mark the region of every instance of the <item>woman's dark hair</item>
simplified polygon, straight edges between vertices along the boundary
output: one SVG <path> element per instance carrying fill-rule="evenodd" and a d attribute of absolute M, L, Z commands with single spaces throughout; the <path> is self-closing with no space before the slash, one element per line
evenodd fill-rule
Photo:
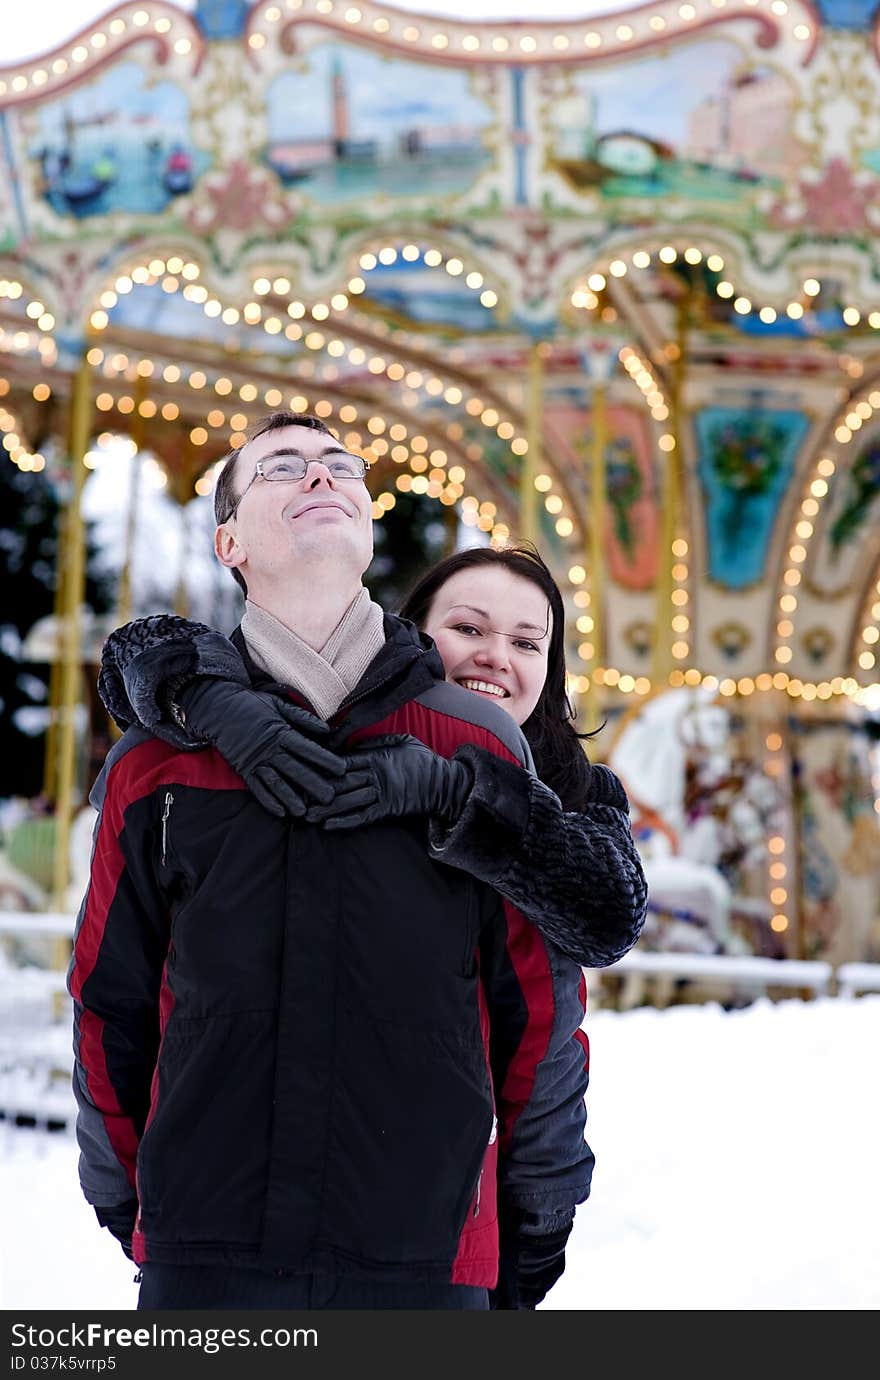
<path fill-rule="evenodd" d="M 504 548 L 477 547 L 458 552 L 438 562 L 412 588 L 402 603 L 399 613 L 423 629 L 436 595 L 445 583 L 461 570 L 483 567 L 501 567 L 539 587 L 548 600 L 552 616 L 546 680 L 535 709 L 521 727 L 531 748 L 537 773 L 543 782 L 556 792 L 567 811 L 581 810 L 585 804 L 589 778 L 589 768 L 580 741 L 593 735 L 577 733 L 573 725 L 575 714 L 566 694 L 564 642 L 565 616 L 561 593 L 547 565 L 530 544 L 521 542 Z"/>

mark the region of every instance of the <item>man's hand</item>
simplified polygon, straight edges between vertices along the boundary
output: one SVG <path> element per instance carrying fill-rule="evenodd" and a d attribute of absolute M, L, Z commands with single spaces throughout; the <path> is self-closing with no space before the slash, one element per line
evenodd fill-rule
<path fill-rule="evenodd" d="M 329 803 L 312 806 L 305 815 L 308 822 L 321 822 L 328 829 L 354 828 L 388 817 L 425 814 L 451 822 L 458 816 L 472 785 L 472 773 L 466 764 L 441 757 L 412 735 L 389 735 L 376 738 L 355 748 L 345 759 L 346 776 L 335 784 L 335 796 Z"/>
<path fill-rule="evenodd" d="M 490 1309 L 502 1311 L 535 1309 L 563 1273 L 565 1266 L 565 1249 L 572 1227 L 571 1221 L 556 1231 L 538 1235 L 525 1234 L 515 1216 L 502 1214 L 500 1224 L 500 1252 L 498 1285 L 490 1293 Z"/>
<path fill-rule="evenodd" d="M 328 736 L 329 725 L 303 709 L 232 681 L 215 678 L 199 678 L 182 687 L 177 697 L 190 731 L 213 745 L 242 778 L 262 807 L 275 816 L 304 817 L 309 804 L 330 802 L 334 796 L 334 785 L 346 772 L 345 760 L 314 740 Z"/>

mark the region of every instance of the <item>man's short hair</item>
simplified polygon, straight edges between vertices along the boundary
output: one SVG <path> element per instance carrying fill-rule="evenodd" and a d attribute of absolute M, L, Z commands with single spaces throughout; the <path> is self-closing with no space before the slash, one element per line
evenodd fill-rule
<path fill-rule="evenodd" d="M 228 453 L 215 485 L 214 496 L 214 506 L 215 518 L 218 526 L 228 521 L 236 500 L 235 479 L 236 464 L 241 451 L 248 442 L 268 432 L 293 426 L 306 427 L 333 436 L 334 434 L 324 421 L 312 414 L 281 410 L 271 413 L 255 422 L 245 431 L 246 440 L 239 446 Z M 232 567 L 231 574 L 247 596 L 246 581 L 237 567 Z"/>

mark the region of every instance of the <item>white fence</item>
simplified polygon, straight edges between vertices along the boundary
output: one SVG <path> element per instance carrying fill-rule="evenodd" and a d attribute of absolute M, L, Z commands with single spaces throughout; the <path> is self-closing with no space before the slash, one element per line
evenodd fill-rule
<path fill-rule="evenodd" d="M 774 996 L 777 992 L 803 996 L 836 995 L 835 970 L 830 963 L 820 961 L 780 960 L 754 956 L 705 955 L 680 952 L 652 952 L 635 949 L 617 963 L 605 969 L 588 970 L 592 1009 L 608 1004 L 612 987 L 615 1009 L 626 1010 L 646 1002 L 659 1007 L 668 1006 L 683 982 L 689 984 L 689 1000 L 723 1000 L 745 1004 L 759 996 Z M 880 975 L 880 965 L 860 965 L 867 969 L 873 968 Z"/>
<path fill-rule="evenodd" d="M 65 971 L 60 965 L 73 931 L 75 917 L 65 913 L 0 912 L 0 1114 L 8 1120 L 31 1118 L 44 1123 L 70 1124 L 74 1108 L 71 1086 L 71 1023 Z"/>
<path fill-rule="evenodd" d="M 0 912 L 0 1118 L 24 1118 L 69 1124 L 74 1110 L 70 1086 L 71 1060 L 71 1019 L 63 964 L 76 917 L 67 913 Z M 592 1009 L 612 1003 L 619 1009 L 629 1009 L 646 1001 L 657 1006 L 669 1005 L 681 983 L 688 983 L 690 999 L 747 1002 L 761 996 L 799 995 L 852 998 L 861 993 L 880 992 L 880 964 L 848 963 L 835 967 L 826 962 L 753 957 L 641 951 L 637 948 L 609 968 L 587 971 Z"/>

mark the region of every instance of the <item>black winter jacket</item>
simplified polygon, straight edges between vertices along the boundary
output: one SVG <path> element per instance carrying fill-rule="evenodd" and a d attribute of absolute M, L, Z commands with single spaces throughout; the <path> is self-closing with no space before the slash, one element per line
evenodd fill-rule
<path fill-rule="evenodd" d="M 218 1263 L 493 1286 L 498 1272 L 498 1201 L 527 1214 L 539 1232 L 556 1230 L 588 1195 L 593 1157 L 583 1138 L 587 1073 L 583 974 L 487 885 L 428 856 L 424 819 L 386 820 L 343 834 L 268 815 L 214 749 L 184 752 L 133 729 L 111 751 L 92 798 L 99 811 L 89 885 L 78 921 L 68 985 L 74 1000 L 80 1177 L 88 1201 L 105 1208 L 139 1195 L 133 1254 L 138 1262 Z M 446 755 L 465 743 L 514 761 L 523 753 L 518 731 L 501 709 L 445 682 L 439 656 L 403 621 L 386 617 L 386 644 L 333 721 L 339 746 L 389 732 L 410 732 Z"/>
<path fill-rule="evenodd" d="M 591 764 L 588 800 L 581 812 L 564 811 L 556 794 L 534 776 L 478 747 L 458 751 L 471 767 L 475 783 L 453 828 L 431 825 L 430 840 L 434 856 L 490 884 L 524 913 L 568 956 L 587 967 L 600 968 L 616 962 L 634 946 L 643 928 L 647 907 L 647 887 L 641 860 L 632 837 L 626 793 L 613 771 L 601 764 Z M 189 676 L 217 676 L 247 684 L 247 674 L 237 645 L 205 625 L 161 614 L 116 629 L 106 641 L 98 687 L 107 708 L 120 727 L 138 724 L 184 750 L 202 746 L 168 714 L 174 687 Z M 434 644 L 421 634 L 425 648 Z"/>

